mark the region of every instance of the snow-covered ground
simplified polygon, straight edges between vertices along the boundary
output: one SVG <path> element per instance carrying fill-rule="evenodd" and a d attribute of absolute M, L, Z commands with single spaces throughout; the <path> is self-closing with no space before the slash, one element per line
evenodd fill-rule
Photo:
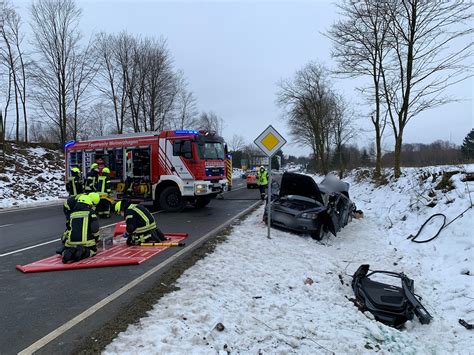
<path fill-rule="evenodd" d="M 474 323 L 474 208 L 468 211 L 443 231 L 438 238 L 427 244 L 416 244 L 406 239 L 432 214 L 443 212 L 449 221 L 471 205 L 467 185 L 474 199 L 474 183 L 462 183 L 460 173 L 452 177 L 455 189 L 446 193 L 433 189 L 442 177 L 421 179 L 422 173 L 439 171 L 444 168 L 438 168 L 404 169 L 404 176 L 383 186 L 377 187 L 353 174 L 347 179 L 351 184 L 351 197 L 365 213 L 364 219 L 354 220 L 335 237 L 331 237 L 323 243 L 277 230 L 272 230 L 272 239 L 266 239 L 266 226 L 262 222 L 262 207 L 234 228 L 229 238 L 210 255 L 185 272 L 177 283 L 179 290 L 164 296 L 148 315 L 119 335 L 105 350 L 105 354 L 184 354 L 240 353 L 258 354 L 263 353 L 276 354 L 363 353 L 444 354 L 448 353 L 465 354 L 473 353 L 474 333 L 460 326 L 458 318 Z M 354 297 L 350 284 L 354 272 L 362 263 L 368 263 L 374 269 L 404 272 L 415 281 L 415 292 L 423 298 L 422 302 L 434 318 L 429 325 L 422 325 L 417 319 L 407 322 L 404 330 L 397 330 L 375 321 L 371 315 L 360 312 L 349 299 Z M 433 232 L 437 219 L 419 239 Z M 429 202 L 436 203 L 435 207 L 425 207 Z"/>
<path fill-rule="evenodd" d="M 28 206 L 47 203 L 49 201 L 54 201 L 63 196 L 67 196 L 64 180 L 64 162 L 60 152 L 39 147 L 35 148 L 25 148 L 15 145 L 11 145 L 5 154 L 6 164 L 4 173 L 0 173 L 0 209 L 9 207 Z"/>

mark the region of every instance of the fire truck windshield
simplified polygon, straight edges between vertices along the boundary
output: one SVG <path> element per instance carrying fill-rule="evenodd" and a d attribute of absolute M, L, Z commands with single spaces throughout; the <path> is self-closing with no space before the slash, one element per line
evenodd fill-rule
<path fill-rule="evenodd" d="M 220 142 L 215 142 L 205 141 L 203 142 L 199 142 L 198 145 L 198 149 L 199 157 L 202 159 L 219 159 L 224 160 L 225 158 L 225 154 L 223 144 Z"/>

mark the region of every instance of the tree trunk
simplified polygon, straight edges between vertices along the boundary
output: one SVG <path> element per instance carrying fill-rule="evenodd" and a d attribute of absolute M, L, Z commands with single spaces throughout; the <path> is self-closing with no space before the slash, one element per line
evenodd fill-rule
<path fill-rule="evenodd" d="M 376 160 L 374 176 L 375 178 L 379 178 L 381 175 L 381 160 L 382 156 L 381 139 L 381 130 L 379 125 L 375 125 L 376 137 L 376 142 L 375 140 L 376 146 Z"/>
<path fill-rule="evenodd" d="M 401 130 L 395 140 L 395 147 L 394 168 L 394 173 L 396 178 L 400 177 L 401 173 L 401 161 L 402 143 L 402 139 L 403 135 Z"/>

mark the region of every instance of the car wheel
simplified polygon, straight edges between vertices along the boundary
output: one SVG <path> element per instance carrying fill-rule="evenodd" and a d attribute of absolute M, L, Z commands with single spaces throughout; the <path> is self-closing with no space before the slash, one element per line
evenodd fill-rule
<path fill-rule="evenodd" d="M 173 186 L 169 186 L 164 189 L 161 193 L 159 199 L 159 204 L 165 211 L 170 212 L 176 212 L 181 211 L 184 207 L 184 202 L 179 189 Z"/>
<path fill-rule="evenodd" d="M 320 241 L 327 235 L 327 232 L 324 231 L 324 228 L 322 228 L 322 225 L 319 225 L 315 231 L 310 234 L 311 238 L 315 240 Z"/>
<path fill-rule="evenodd" d="M 247 189 L 251 189 L 251 185 L 247 185 Z"/>

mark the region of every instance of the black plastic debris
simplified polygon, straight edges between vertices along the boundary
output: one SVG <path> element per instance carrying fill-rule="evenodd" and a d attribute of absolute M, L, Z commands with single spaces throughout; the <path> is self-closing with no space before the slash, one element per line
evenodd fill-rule
<path fill-rule="evenodd" d="M 353 276 L 352 285 L 357 301 L 359 309 L 363 311 L 368 311 L 373 314 L 376 320 L 388 325 L 398 328 L 402 326 L 407 320 L 412 320 L 415 314 L 422 324 L 427 324 L 431 321 L 432 317 L 420 302 L 414 292 L 414 281 L 406 276 L 406 274 L 387 271 L 371 271 L 369 274 L 369 265 L 365 264 L 360 266 Z M 401 281 L 401 287 L 396 286 L 372 280 L 370 276 L 381 274 L 400 279 Z"/>

